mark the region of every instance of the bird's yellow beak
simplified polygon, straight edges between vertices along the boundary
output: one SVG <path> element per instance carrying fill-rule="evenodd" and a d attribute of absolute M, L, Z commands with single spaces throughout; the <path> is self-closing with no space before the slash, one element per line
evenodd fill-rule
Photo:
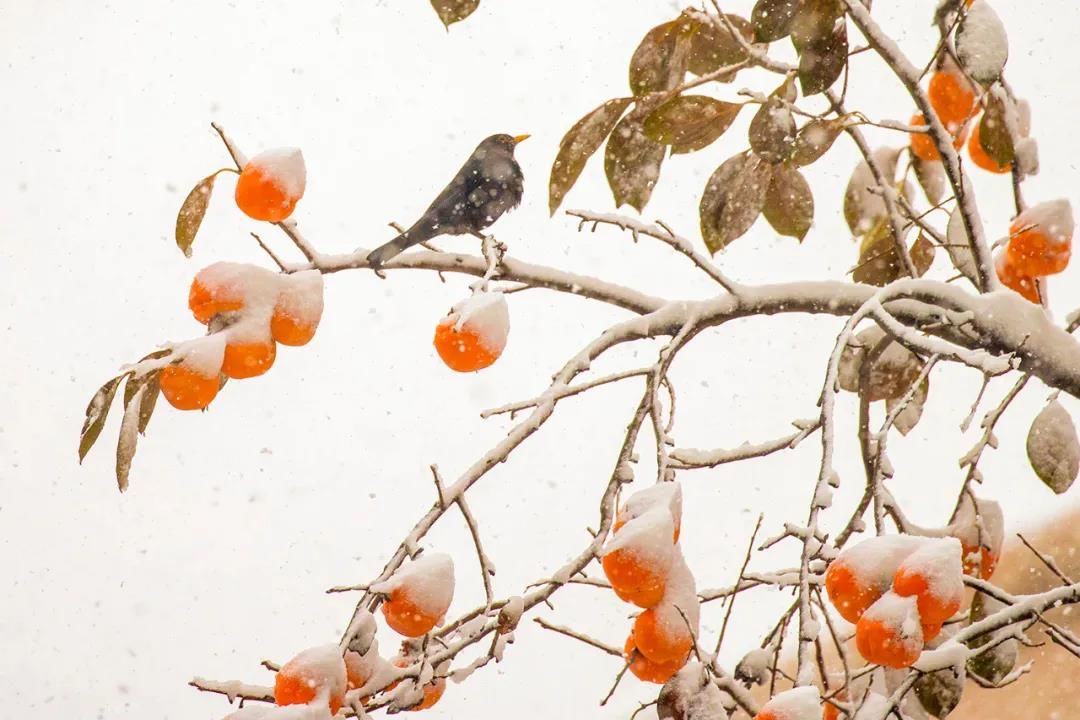
<path fill-rule="evenodd" d="M 515 145 L 529 138 L 531 136 L 528 134 L 518 135 L 513 137 Z"/>

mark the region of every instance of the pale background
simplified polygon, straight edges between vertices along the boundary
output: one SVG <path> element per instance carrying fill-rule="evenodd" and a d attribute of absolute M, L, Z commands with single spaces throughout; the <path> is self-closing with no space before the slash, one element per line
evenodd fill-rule
<path fill-rule="evenodd" d="M 283 350 L 268 376 L 230 384 L 206 414 L 178 413 L 162 402 L 135 459 L 130 492 L 118 495 L 112 475 L 115 415 L 83 468 L 76 463 L 76 440 L 86 402 L 102 381 L 161 342 L 199 333 L 185 306 L 188 284 L 198 268 L 220 259 L 267 263 L 247 233 L 258 229 L 283 253 L 294 255 L 277 232 L 247 220 L 230 203 L 232 180 L 222 178 L 191 260 L 184 260 L 171 239 L 176 209 L 193 182 L 230 162 L 208 125 L 218 119 L 248 153 L 284 144 L 303 147 L 310 182 L 296 217 L 312 242 L 325 253 L 372 246 L 390 237 L 387 221 L 411 222 L 481 138 L 494 132 L 533 133 L 518 153 L 527 177 L 525 205 L 496 226 L 515 256 L 598 274 L 672 297 L 701 297 L 715 290 L 671 251 L 612 231 L 578 235 L 566 216 L 546 217 L 546 178 L 560 137 L 578 117 L 605 99 L 626 93 L 626 62 L 644 31 L 678 12 L 676 3 L 615 0 L 486 0 L 473 18 L 445 33 L 425 0 L 330 2 L 77 2 L 0 0 L 0 222 L 0 691 L 6 716 L 44 718 L 219 718 L 229 710 L 224 700 L 184 686 L 193 675 L 271 682 L 257 662 L 337 639 L 355 597 L 322 595 L 324 587 L 371 579 L 433 497 L 428 463 L 452 478 L 508 430 L 507 419 L 479 420 L 479 410 L 537 393 L 568 356 L 624 313 L 538 290 L 511 297 L 512 333 L 505 356 L 487 372 L 465 377 L 444 369 L 431 347 L 432 325 L 466 291 L 468 280 L 413 272 L 379 281 L 366 271 L 329 277 L 324 323 L 310 347 Z M 469 494 L 496 565 L 499 596 L 515 593 L 580 550 L 640 386 L 634 382 L 566 402 L 552 421 Z M 785 434 L 791 419 L 811 416 L 837 319 L 788 317 L 737 322 L 701 336 L 674 367 L 679 404 L 675 436 L 682 446 L 730 446 Z M 620 664 L 611 657 L 528 624 L 502 663 L 452 687 L 429 717 L 625 716 L 656 689 L 629 678 L 606 709 L 597 708 Z M 819 450 L 816 437 L 796 451 L 732 467 L 682 475 L 687 501 L 682 544 L 702 588 L 731 583 L 758 510 L 766 511 L 765 533 L 803 516 Z M 1026 185 L 1030 202 L 1077 194 L 1078 10 L 1071 2 L 996 3 L 1011 35 L 1010 82 L 1033 106 L 1044 171 Z M 718 261 L 742 282 L 843 277 L 856 255 L 837 208 L 855 152 L 842 138 L 826 161 L 810 169 L 818 220 L 802 247 L 760 223 Z M 892 441 L 896 492 L 924 524 L 943 523 L 960 476 L 956 461 L 975 439 L 958 431 L 979 380 L 970 370 L 936 372 L 926 419 L 910 437 Z M 987 454 L 985 494 L 1005 503 L 1010 530 L 1026 527 L 1069 504 L 1040 486 L 1024 462 L 1023 433 L 1046 393 L 1033 387 L 1001 423 L 1002 449 Z M 700 153 L 669 159 L 647 214 L 696 239 L 696 206 L 705 179 L 721 160 L 744 147 L 748 111 L 722 140 Z M 560 591 L 555 610 L 539 613 L 622 646 L 630 607 L 595 589 Z M 849 105 L 903 120 L 911 103 L 867 52 L 855 61 Z M 730 664 L 757 642 L 788 595 L 765 590 L 740 600 L 723 656 Z M 936 36 L 927 23 L 934 3 L 877 1 L 874 12 L 915 58 L 926 58 Z M 458 559 L 458 593 L 452 613 L 482 598 L 475 560 L 460 518 L 451 514 L 426 541 Z M 861 489 L 849 397 L 840 420 L 842 488 L 833 522 Z M 1007 179 L 979 174 L 976 185 L 991 237 L 1002 234 L 1011 212 Z M 612 209 L 596 158 L 565 206 Z M 1050 284 L 1058 317 L 1080 304 L 1075 266 Z M 660 345 L 641 342 L 596 365 L 598 370 L 648 361 Z M 722 96 L 747 86 L 768 91 L 777 80 L 745 73 Z M 789 562 L 789 547 L 754 559 L 759 570 Z M 704 613 L 704 642 L 714 643 L 719 607 Z M 443 246 L 474 250 L 474 240 L 443 240 Z M 727 10 L 748 13 L 750 2 L 732 2 Z M 878 142 L 903 142 L 894 134 L 872 134 Z M 940 257 L 932 273 L 951 274 Z M 396 637 L 381 631 L 388 652 Z"/>

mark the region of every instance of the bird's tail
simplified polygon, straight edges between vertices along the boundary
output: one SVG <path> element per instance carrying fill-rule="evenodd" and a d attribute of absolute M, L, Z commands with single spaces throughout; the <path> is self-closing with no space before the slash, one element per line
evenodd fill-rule
<path fill-rule="evenodd" d="M 392 259 L 409 247 L 430 239 L 436 235 L 432 223 L 426 223 L 422 220 L 390 241 L 380 246 L 369 253 L 366 259 L 372 268 L 377 268 Z"/>

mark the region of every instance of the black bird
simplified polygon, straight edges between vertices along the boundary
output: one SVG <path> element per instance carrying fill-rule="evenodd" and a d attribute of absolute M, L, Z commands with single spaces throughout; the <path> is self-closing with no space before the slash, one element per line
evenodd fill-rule
<path fill-rule="evenodd" d="M 523 173 L 513 155 L 515 146 L 530 135 L 511 136 L 506 134 L 497 134 L 487 138 L 480 143 L 462 167 L 415 224 L 392 240 L 372 251 L 367 257 L 370 267 L 377 268 L 409 247 L 441 235 L 478 234 L 493 223 L 506 212 L 520 204 L 523 193 Z"/>

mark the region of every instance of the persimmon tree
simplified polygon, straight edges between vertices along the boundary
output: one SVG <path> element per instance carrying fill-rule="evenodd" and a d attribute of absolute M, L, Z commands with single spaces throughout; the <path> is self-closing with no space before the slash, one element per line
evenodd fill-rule
<path fill-rule="evenodd" d="M 556 213 L 599 148 L 615 204 L 644 212 L 669 156 L 700 151 L 725 134 L 738 114 L 752 114 L 745 149 L 720 163 L 699 193 L 700 238 L 680 235 L 668 226 L 608 212 L 569 210 L 580 226 L 665 245 L 714 283 L 708 299 L 660 297 L 607 280 L 519 260 L 492 236 L 483 236 L 479 255 L 412 249 L 377 269 L 378 273 L 412 270 L 474 277 L 462 301 L 434 329 L 438 354 L 453 371 L 477 372 L 497 361 L 507 341 L 513 293 L 540 288 L 613 306 L 626 314 L 565 360 L 542 393 L 483 413 L 521 417 L 507 435 L 449 482 L 433 464 L 434 499 L 373 579 L 332 590 L 360 595 L 338 644 L 313 646 L 275 670 L 275 686 L 195 679 L 192 686 L 250 703 L 236 717 L 319 718 L 432 707 L 448 685 L 505 658 L 520 620 L 568 585 L 591 585 L 641 609 L 619 647 L 537 617 L 538 624 L 619 658 L 620 673 L 663 685 L 655 702 L 660 718 L 711 720 L 737 714 L 784 720 L 946 716 L 970 682 L 995 689 L 1018 680 L 1033 668 L 1016 665 L 1017 647 L 1036 624 L 1055 642 L 1080 657 L 1080 638 L 1045 617 L 1044 610 L 1080 601 L 1080 585 L 1035 548 L 1031 549 L 1063 582 L 1034 595 L 1014 596 L 991 582 L 1008 520 L 999 504 L 980 493 L 980 460 L 997 442 L 994 429 L 1015 398 L 1040 380 L 1053 393 L 1031 426 L 1026 447 L 1034 473 L 1057 494 L 1068 489 L 1080 468 L 1080 442 L 1057 393 L 1080 397 L 1080 346 L 1072 336 L 1080 318 L 1057 323 L 1050 312 L 1050 279 L 1070 262 L 1073 220 L 1067 200 L 1024 197 L 1024 181 L 1039 170 L 1028 105 L 1007 80 L 1008 39 L 987 0 L 942 0 L 930 21 L 938 40 L 931 57 L 910 57 L 877 23 L 869 3 L 858 0 L 757 0 L 749 17 L 728 14 L 713 0 L 646 31 L 629 61 L 629 95 L 604 100 L 570 127 L 557 150 L 549 182 L 549 210 Z M 80 440 L 80 460 L 97 440 L 117 394 L 123 398 L 115 471 L 121 492 L 127 488 L 137 438 L 146 431 L 160 394 L 178 410 L 206 409 L 224 387 L 270 370 L 279 344 L 302 346 L 315 335 L 322 313 L 322 275 L 368 268 L 367 248 L 343 255 L 323 254 L 292 217 L 306 186 L 302 154 L 296 149 L 268 150 L 248 160 L 236 143 L 214 124 L 233 165 L 208 175 L 190 192 L 176 220 L 176 244 L 188 255 L 219 177 L 235 173 L 237 208 L 282 232 L 301 257 L 287 262 L 256 236 L 276 269 L 218 262 L 195 274 L 188 305 L 207 334 L 157 349 L 110 380 L 92 397 Z M 468 493 L 547 423 L 567 399 L 610 383 L 639 383 L 642 393 L 626 419 L 626 431 L 607 478 L 595 484 L 596 523 L 577 555 L 525 588 L 499 588 Z M 770 315 L 820 313 L 844 319 L 832 350 L 821 362 L 819 404 L 788 433 L 763 443 L 709 451 L 679 446 L 671 365 L 701 334 L 740 318 L 768 324 Z M 751 539 L 736 583 L 702 592 L 680 546 L 682 474 L 788 450 L 812 438 L 821 445 L 820 462 L 805 471 L 812 498 L 804 516 Z M 1000 405 L 981 411 L 981 438 L 958 459 L 965 479 L 955 497 L 943 500 L 941 527 L 916 526 L 890 491 L 889 438 L 917 428 L 936 371 L 947 364 L 965 366 L 989 383 L 1012 382 Z M 764 219 L 775 232 L 801 242 L 812 230 L 816 193 L 801 169 L 825 161 L 836 142 L 851 142 L 862 156 L 843 194 L 843 215 L 857 244 L 851 277 L 749 286 L 726 274 L 716 255 Z M 786 588 L 793 598 L 770 632 L 733 668 L 721 664 L 718 651 L 737 595 L 762 587 Z M 453 612 L 454 560 L 419 548 L 432 526 L 459 511 L 469 527 L 481 571 L 484 604 Z M 910 97 L 913 117 L 901 122 L 846 104 L 848 58 L 862 52 L 877 54 Z M 1008 228 L 984 227 L 973 178 L 1011 182 L 1016 214 Z M 831 501 L 840 482 L 833 457 L 846 448 L 862 458 L 862 499 L 844 515 Z M 615 348 L 651 338 L 667 339 L 654 361 L 598 376 L 592 364 Z M 753 552 L 784 542 L 800 548 L 795 566 L 750 571 Z M 844 391 L 858 398 L 856 436 L 837 435 L 837 397 Z M 445 25 L 465 19 L 480 3 L 432 0 Z M 726 603 L 718 639 L 702 637 L 699 617 Z M 754 67 L 775 80 L 759 88 L 736 89 L 740 73 Z M 869 125 L 890 131 L 895 142 L 874 148 L 861 131 Z M 656 486 L 630 494 L 624 486 L 648 472 Z M 404 639 L 400 653 L 381 654 L 396 635 Z M 777 59 L 789 40 L 798 62 Z M 981 391 L 964 425 L 980 415 Z M 655 459 L 654 468 L 639 460 L 643 448 Z M 839 532 L 822 530 L 828 512 Z"/>

